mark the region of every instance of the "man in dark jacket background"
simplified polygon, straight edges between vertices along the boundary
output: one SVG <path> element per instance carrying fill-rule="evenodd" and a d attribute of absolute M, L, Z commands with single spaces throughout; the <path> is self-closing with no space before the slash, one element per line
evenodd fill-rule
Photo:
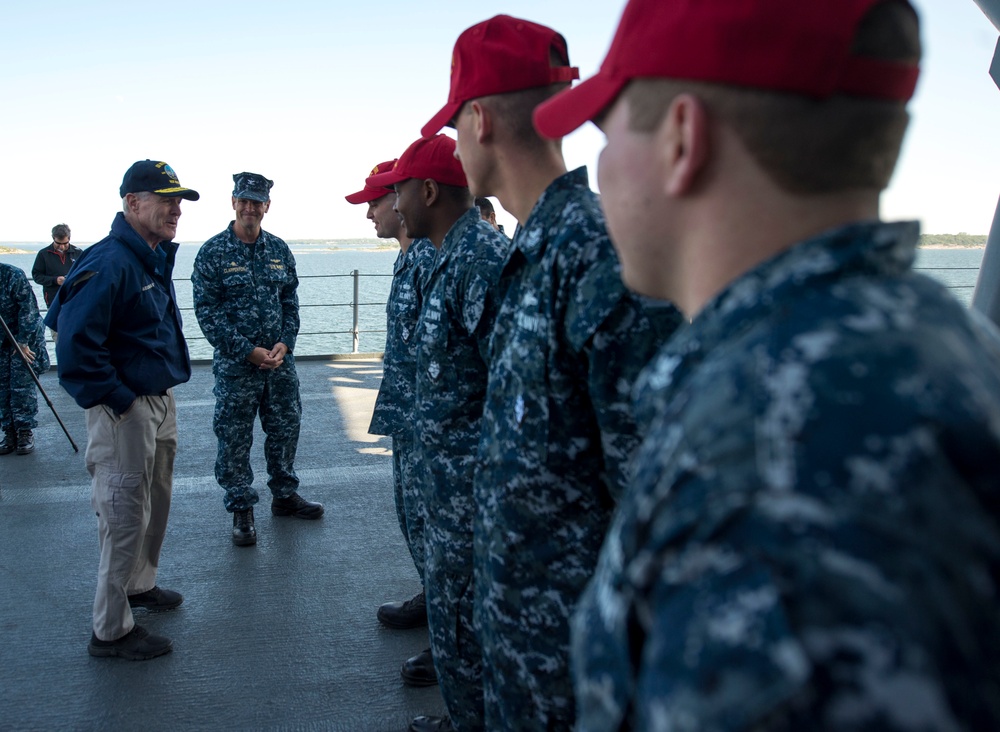
<path fill-rule="evenodd" d="M 70 243 L 71 231 L 69 226 L 65 224 L 58 224 L 51 229 L 52 243 L 38 252 L 32 268 L 31 276 L 34 281 L 43 287 L 43 296 L 46 307 L 50 307 L 57 292 L 74 263 L 82 255 L 82 250 Z M 57 339 L 57 331 L 52 330 L 53 339 Z"/>
<path fill-rule="evenodd" d="M 56 346 L 60 384 L 87 412 L 87 467 L 92 477 L 92 504 L 98 518 L 101 557 L 93 613 L 93 632 L 88 651 L 93 656 L 143 660 L 167 653 L 173 648 L 170 639 L 151 634 L 134 622 L 131 607 L 166 611 L 182 604 L 181 594 L 156 587 L 155 581 L 170 506 L 174 458 L 177 450 L 176 408 L 171 388 L 190 379 L 191 367 L 171 277 L 178 245 L 173 242 L 180 213 L 180 199 L 198 200 L 199 193 L 182 187 L 168 164 L 147 160 L 135 163 L 126 173 L 120 189 L 124 211 L 116 216 L 109 236 L 86 250 L 60 288 L 46 318 L 46 325 L 62 334 Z"/>
<path fill-rule="evenodd" d="M 71 233 L 70 227 L 65 224 L 58 224 L 51 229 L 52 243 L 38 252 L 31 271 L 32 278 L 35 282 L 43 287 L 43 296 L 47 307 L 51 305 L 54 297 L 73 264 L 82 255 L 82 250 L 70 243 Z"/>

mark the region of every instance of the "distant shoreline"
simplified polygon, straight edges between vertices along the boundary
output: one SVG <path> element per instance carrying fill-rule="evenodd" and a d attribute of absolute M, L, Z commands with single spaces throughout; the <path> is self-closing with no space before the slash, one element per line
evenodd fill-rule
<path fill-rule="evenodd" d="M 398 251 L 398 244 L 391 244 L 386 243 L 372 246 L 339 246 L 333 245 L 324 247 L 318 246 L 303 245 L 298 242 L 289 242 L 289 248 L 294 253 L 320 253 L 351 252 L 376 253 Z M 40 241 L 37 245 L 28 243 L 19 243 L 15 246 L 6 246 L 0 243 L 0 254 L 20 255 L 25 254 L 34 254 L 48 245 Z M 182 247 L 194 245 L 200 247 L 203 242 L 179 242 Z M 95 242 L 85 242 L 77 244 L 73 243 L 85 249 Z M 24 249 L 23 246 L 31 246 L 31 249 Z"/>
<path fill-rule="evenodd" d="M 917 249 L 940 250 L 985 250 L 985 245 L 954 245 L 932 244 L 928 244 L 926 245 L 919 245 Z"/>

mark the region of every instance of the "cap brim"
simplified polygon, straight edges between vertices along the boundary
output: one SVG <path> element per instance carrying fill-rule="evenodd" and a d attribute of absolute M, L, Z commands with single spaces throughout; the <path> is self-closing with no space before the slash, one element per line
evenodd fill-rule
<path fill-rule="evenodd" d="M 191 189 L 181 188 L 169 188 L 152 191 L 153 194 L 169 197 L 180 197 L 186 200 L 195 201 L 199 200 L 200 196 L 197 192 Z"/>
<path fill-rule="evenodd" d="M 366 185 L 370 185 L 374 187 L 380 187 L 390 189 L 396 184 L 407 180 L 409 176 L 399 174 L 395 169 L 383 173 L 374 175 L 366 179 Z"/>
<path fill-rule="evenodd" d="M 428 138 L 436 134 L 443 128 L 449 125 L 456 116 L 463 106 L 464 102 L 449 102 L 427 123 L 421 128 L 421 137 Z"/>
<path fill-rule="evenodd" d="M 598 74 L 578 85 L 558 94 L 536 107 L 533 114 L 533 121 L 536 129 L 541 135 L 550 139 L 559 139 L 580 127 L 585 123 L 598 117 L 617 97 L 627 81 L 606 75 Z"/>
<path fill-rule="evenodd" d="M 393 192 L 390 188 L 371 188 L 367 187 L 363 190 L 344 197 L 348 203 L 355 204 L 369 203 Z"/>

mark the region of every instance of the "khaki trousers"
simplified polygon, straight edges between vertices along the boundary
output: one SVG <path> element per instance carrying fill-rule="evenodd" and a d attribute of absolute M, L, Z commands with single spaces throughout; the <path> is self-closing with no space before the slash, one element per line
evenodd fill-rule
<path fill-rule="evenodd" d="M 163 396 L 139 396 L 126 414 L 118 416 L 107 406 L 89 408 L 86 413 L 88 438 L 86 464 L 92 479 L 92 505 L 97 515 L 100 546 L 100 563 L 93 612 L 93 630 L 99 640 L 117 640 L 135 626 L 127 595 L 148 591 L 155 586 L 159 557 L 165 534 L 171 499 L 173 468 L 177 445 L 176 410 L 171 389 Z"/>

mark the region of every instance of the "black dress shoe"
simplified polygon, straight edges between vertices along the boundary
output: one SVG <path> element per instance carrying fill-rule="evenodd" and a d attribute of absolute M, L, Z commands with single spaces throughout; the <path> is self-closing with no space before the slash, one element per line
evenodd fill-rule
<path fill-rule="evenodd" d="M 416 687 L 424 687 L 438 684 L 431 650 L 429 648 L 403 662 L 400 674 L 404 684 Z"/>
<path fill-rule="evenodd" d="M 35 448 L 34 446 L 33 433 L 31 429 L 22 429 L 17 431 L 16 440 L 16 454 L 21 455 L 26 455 L 32 453 Z"/>
<path fill-rule="evenodd" d="M 244 511 L 233 511 L 232 543 L 238 546 L 251 546 L 256 544 L 257 540 L 253 511 L 252 507 Z"/>
<path fill-rule="evenodd" d="M 181 594 L 175 591 L 164 589 L 154 586 L 151 590 L 133 595 L 128 595 L 128 601 L 131 608 L 143 608 L 153 611 L 162 611 L 174 609 L 182 604 L 183 598 Z"/>
<path fill-rule="evenodd" d="M 0 455 L 5 455 L 15 451 L 17 444 L 17 434 L 15 430 L 11 429 L 4 432 L 4 437 L 0 445 Z"/>
<path fill-rule="evenodd" d="M 413 719 L 408 729 L 411 732 L 453 732 L 453 727 L 449 717 L 419 716 Z"/>
<path fill-rule="evenodd" d="M 96 657 L 119 657 L 129 660 L 147 660 L 168 653 L 172 650 L 172 642 L 169 638 L 151 634 L 141 626 L 135 624 L 131 631 L 121 638 L 113 641 L 101 641 L 93 633 L 88 648 L 89 654 Z"/>
<path fill-rule="evenodd" d="M 409 600 L 386 603 L 378 607 L 377 618 L 384 626 L 395 629 L 411 629 L 426 626 L 427 622 L 426 600 L 424 591 Z"/>
<path fill-rule="evenodd" d="M 319 519 L 325 512 L 322 504 L 305 500 L 297 493 L 293 492 L 290 496 L 282 498 L 276 497 L 272 499 L 271 509 L 273 516 L 292 516 L 305 519 Z"/>

